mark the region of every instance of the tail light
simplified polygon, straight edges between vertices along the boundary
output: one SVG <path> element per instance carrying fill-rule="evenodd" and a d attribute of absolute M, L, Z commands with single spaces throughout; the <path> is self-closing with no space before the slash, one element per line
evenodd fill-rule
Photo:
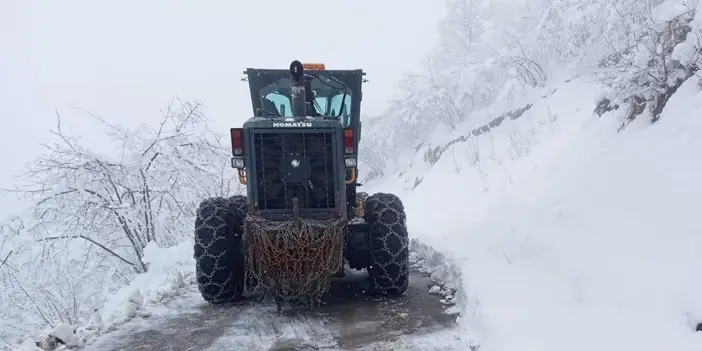
<path fill-rule="evenodd" d="M 351 129 L 344 129 L 344 149 L 346 154 L 353 154 L 355 150 L 354 149 L 354 143 L 353 130 Z"/>
<path fill-rule="evenodd" d="M 238 156 L 243 155 L 242 128 L 231 128 L 230 130 L 232 151 L 233 155 Z"/>

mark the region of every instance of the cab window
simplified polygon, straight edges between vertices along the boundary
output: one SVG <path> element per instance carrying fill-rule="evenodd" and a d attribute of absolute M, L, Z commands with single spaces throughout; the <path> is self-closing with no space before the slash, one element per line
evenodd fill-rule
<path fill-rule="evenodd" d="M 264 98 L 270 101 L 275 107 L 275 111 L 266 111 L 265 112 L 278 114 L 283 117 L 292 117 L 292 112 L 291 103 L 290 99 L 286 96 L 277 92 L 272 92 L 264 96 Z M 264 103 L 262 109 L 267 110 L 266 106 L 271 104 L 266 104 Z"/>
<path fill-rule="evenodd" d="M 314 103 L 314 107 L 317 114 L 323 116 L 340 116 L 341 122 L 344 127 L 348 127 L 351 123 L 351 118 L 352 94 L 350 90 L 345 94 L 343 90 L 335 89 L 322 85 L 323 86 L 313 88 L 315 97 Z M 279 88 L 272 91 L 264 87 L 262 91 L 271 91 L 262 96 L 261 105 L 264 115 L 268 115 L 286 117 L 292 117 L 292 106 L 289 89 L 283 89 Z M 270 84 L 279 86 L 279 82 Z"/>
<path fill-rule="evenodd" d="M 341 114 L 342 124 L 346 127 L 350 125 L 351 111 L 351 94 L 347 93 L 345 97 L 342 91 L 341 93 L 334 94 L 331 98 L 330 104 L 331 106 L 330 111 L 334 116 L 339 115 L 341 109 Z"/>

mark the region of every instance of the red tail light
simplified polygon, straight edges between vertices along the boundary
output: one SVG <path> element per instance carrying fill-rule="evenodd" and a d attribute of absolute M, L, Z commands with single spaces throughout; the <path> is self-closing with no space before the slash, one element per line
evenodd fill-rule
<path fill-rule="evenodd" d="M 231 139 L 232 151 L 233 155 L 238 156 L 243 154 L 242 128 L 232 128 L 230 129 Z"/>
<path fill-rule="evenodd" d="M 344 132 L 344 145 L 345 153 L 348 154 L 353 154 L 354 152 L 354 143 L 353 130 L 351 129 L 345 129 Z"/>

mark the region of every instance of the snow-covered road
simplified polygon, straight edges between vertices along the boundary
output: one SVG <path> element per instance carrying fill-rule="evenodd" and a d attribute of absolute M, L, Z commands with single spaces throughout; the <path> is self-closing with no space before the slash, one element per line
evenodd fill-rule
<path fill-rule="evenodd" d="M 377 299 L 367 296 L 368 281 L 366 273 L 356 273 L 334 282 L 330 296 L 317 311 L 286 308 L 279 314 L 273 301 L 256 302 L 251 301 L 231 306 L 210 306 L 202 300 L 195 285 L 191 285 L 187 293 L 163 306 L 150 308 L 146 317 L 137 318 L 100 338 L 94 343 L 84 348 L 85 351 L 136 350 L 351 350 L 455 350 L 460 335 L 454 327 L 456 316 L 446 312 L 447 306 L 440 302 L 440 297 L 430 294 L 431 280 L 415 268 L 412 273 L 408 293 L 402 298 L 394 300 Z"/>

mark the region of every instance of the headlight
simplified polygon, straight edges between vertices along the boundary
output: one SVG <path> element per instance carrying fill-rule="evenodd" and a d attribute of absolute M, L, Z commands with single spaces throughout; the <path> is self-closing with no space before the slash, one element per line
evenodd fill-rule
<path fill-rule="evenodd" d="M 244 160 L 243 158 L 237 158 L 233 157 L 231 160 L 231 164 L 233 168 L 239 169 L 243 169 L 245 165 Z"/>
<path fill-rule="evenodd" d="M 345 158 L 345 166 L 348 168 L 356 167 L 356 158 Z"/>

